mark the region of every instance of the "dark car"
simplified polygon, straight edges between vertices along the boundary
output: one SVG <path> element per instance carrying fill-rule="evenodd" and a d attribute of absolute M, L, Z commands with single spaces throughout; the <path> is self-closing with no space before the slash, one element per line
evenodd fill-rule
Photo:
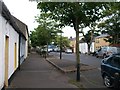
<path fill-rule="evenodd" d="M 101 67 L 101 72 L 105 86 L 109 88 L 112 87 L 116 88 L 120 88 L 120 54 L 114 54 L 116 55 L 111 55 L 111 56 L 102 60 Z"/>

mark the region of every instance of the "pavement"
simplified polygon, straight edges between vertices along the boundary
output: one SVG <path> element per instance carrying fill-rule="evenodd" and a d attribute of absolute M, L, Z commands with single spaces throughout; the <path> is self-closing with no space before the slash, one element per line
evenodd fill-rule
<path fill-rule="evenodd" d="M 9 90 L 14 89 L 16 90 L 16 88 L 18 89 L 23 88 L 21 89 L 25 88 L 27 89 L 28 88 L 34 88 L 33 90 L 36 88 L 78 88 L 74 85 L 69 83 L 69 77 L 62 73 L 54 67 L 43 58 L 41 56 L 34 52 L 32 52 L 27 59 L 23 62 L 21 66 L 21 70 L 17 71 L 15 74 L 15 75 L 8 88 L 5 89 Z"/>
<path fill-rule="evenodd" d="M 21 66 L 21 70 L 16 73 L 9 87 L 7 88 L 8 90 L 11 89 L 13 90 L 15 88 L 34 88 L 33 90 L 36 88 L 71 88 L 78 89 L 80 90 L 87 89 L 87 90 L 96 88 L 101 89 L 110 90 L 106 88 L 105 87 L 102 82 L 102 78 L 100 76 L 96 76 L 96 75 L 100 75 L 100 72 L 96 67 L 91 66 L 83 64 L 80 64 L 81 67 L 80 72 L 80 82 L 76 82 L 76 63 L 71 61 L 61 59 L 61 60 L 55 56 L 54 55 L 50 55 L 45 59 L 38 54 L 34 52 L 32 52 L 29 56 L 23 63 Z M 99 74 L 97 74 L 98 72 Z"/>

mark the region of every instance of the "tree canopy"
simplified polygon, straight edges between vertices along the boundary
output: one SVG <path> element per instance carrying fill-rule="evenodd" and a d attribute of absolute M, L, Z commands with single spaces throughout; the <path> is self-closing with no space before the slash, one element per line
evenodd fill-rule
<path fill-rule="evenodd" d="M 92 2 L 85 3 L 75 2 L 39 2 L 37 7 L 41 10 L 41 14 L 42 12 L 47 13 L 51 14 L 50 15 L 50 18 L 54 19 L 54 20 L 59 22 L 60 24 L 60 26 L 66 26 L 66 25 L 74 27 L 74 28 L 76 32 L 76 53 L 77 69 L 77 81 L 81 80 L 80 79 L 80 71 L 79 73 L 80 68 L 80 64 L 79 47 L 79 32 L 81 27 L 86 27 L 90 25 L 92 26 L 94 24 L 91 24 L 95 22 L 100 19 L 103 13 L 102 14 L 102 9 L 103 11 L 106 7 L 107 9 L 106 3 L 94 3 L 94 6 Z"/>
<path fill-rule="evenodd" d="M 110 35 L 110 38 L 109 36 L 107 41 L 111 43 L 112 44 L 116 44 L 120 43 L 120 3 L 110 3 L 109 6 L 110 8 L 105 11 L 104 14 L 105 20 L 98 25 L 98 26 L 101 30 L 103 34 L 104 33 Z"/>

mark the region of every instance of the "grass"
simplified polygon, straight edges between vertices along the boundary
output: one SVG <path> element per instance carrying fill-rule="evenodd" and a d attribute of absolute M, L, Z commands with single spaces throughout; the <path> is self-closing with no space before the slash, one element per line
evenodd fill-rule
<path fill-rule="evenodd" d="M 71 79 L 68 81 L 71 85 L 72 84 L 76 86 L 81 90 L 85 90 L 85 89 L 81 83 Z"/>

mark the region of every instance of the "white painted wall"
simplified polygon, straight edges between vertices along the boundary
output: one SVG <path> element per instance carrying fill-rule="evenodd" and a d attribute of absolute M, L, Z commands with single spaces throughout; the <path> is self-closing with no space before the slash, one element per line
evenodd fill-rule
<path fill-rule="evenodd" d="M 87 43 L 79 43 L 80 52 L 83 53 L 88 53 L 88 48 Z M 90 49 L 91 52 L 94 52 L 94 42 L 92 42 Z"/>
<path fill-rule="evenodd" d="M 14 69 L 14 46 L 16 42 L 17 46 L 17 68 L 18 66 L 18 51 L 19 39 L 19 35 L 14 29 L 6 20 L 5 18 L 0 15 L 0 24 L 3 24 L 1 25 L 0 26 L 0 49 L 1 47 L 0 52 L 0 65 L 1 63 L 0 68 L 0 90 L 2 86 L 3 88 L 4 78 L 5 74 L 4 76 L 5 70 L 4 72 L 5 68 L 4 69 L 5 65 L 4 62 L 5 64 L 5 36 L 7 35 L 9 38 L 9 56 L 8 69 L 9 67 L 8 72 L 8 78 L 10 78 L 12 74 L 13 74 L 15 70 Z"/>
<path fill-rule="evenodd" d="M 3 40 L 4 42 L 3 38 L 3 34 L 2 23 L 2 17 L 0 13 L 0 89 L 3 87 L 4 83 L 4 61 L 3 63 L 4 55 L 4 47 Z"/>
<path fill-rule="evenodd" d="M 88 52 L 87 44 L 85 43 L 79 43 L 79 49 L 81 53 L 85 53 Z"/>
<path fill-rule="evenodd" d="M 92 42 L 90 49 L 91 52 L 94 52 L 95 50 L 95 42 Z"/>
<path fill-rule="evenodd" d="M 27 38 L 25 45 L 26 43 L 25 50 L 25 60 L 27 58 L 28 54 L 28 34 L 26 30 L 26 40 Z"/>

